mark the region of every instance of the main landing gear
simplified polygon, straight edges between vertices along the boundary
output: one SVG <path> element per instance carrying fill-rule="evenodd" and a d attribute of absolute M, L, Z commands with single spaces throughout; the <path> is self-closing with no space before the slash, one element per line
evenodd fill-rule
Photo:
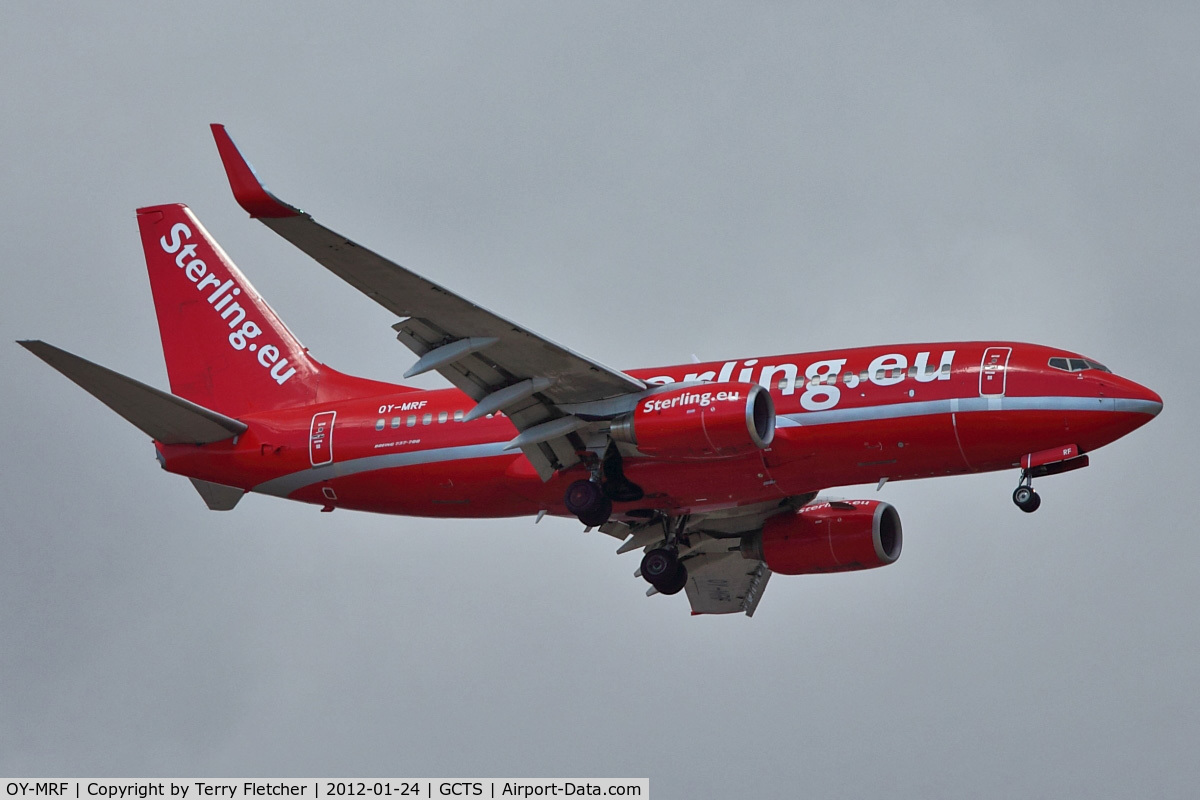
<path fill-rule="evenodd" d="M 660 546 L 645 553 L 641 562 L 640 569 L 641 576 L 661 594 L 673 595 L 685 588 L 688 578 L 688 570 L 678 554 L 680 545 L 688 519 L 685 515 L 675 518 L 662 520 L 666 541 Z"/>
<path fill-rule="evenodd" d="M 593 458 L 592 478 L 585 480 L 577 480 L 567 488 L 564 498 L 564 503 L 568 511 L 578 517 L 583 524 L 590 527 L 602 525 L 612 514 L 613 502 L 635 502 L 644 498 L 644 491 L 625 477 L 622 467 L 622 458 L 615 445 L 610 442 L 602 458 L 598 462 Z"/>
<path fill-rule="evenodd" d="M 1013 501 L 1023 512 L 1032 513 L 1040 507 L 1041 499 L 1032 486 L 1032 475 L 1026 470 L 1022 470 L 1019 486 L 1013 492 Z"/>
<path fill-rule="evenodd" d="M 612 512 L 612 501 L 605 494 L 599 482 L 591 480 L 578 480 L 570 484 L 565 494 L 564 502 L 568 511 L 577 516 L 583 524 L 589 527 L 596 527 L 607 521 Z"/>
<path fill-rule="evenodd" d="M 666 548 L 657 548 L 645 553 L 641 563 L 641 576 L 663 595 L 672 595 L 677 593 L 685 587 L 688 575 L 686 567 L 679 559 L 675 550 Z"/>

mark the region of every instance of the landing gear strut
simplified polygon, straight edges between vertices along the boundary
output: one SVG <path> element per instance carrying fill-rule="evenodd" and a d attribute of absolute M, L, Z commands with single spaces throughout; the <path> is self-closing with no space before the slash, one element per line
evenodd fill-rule
<path fill-rule="evenodd" d="M 1035 511 L 1040 507 L 1041 499 L 1032 486 L 1032 477 L 1028 471 L 1023 470 L 1021 476 L 1020 484 L 1013 493 L 1013 502 L 1023 511 L 1027 513 L 1031 513 Z"/>

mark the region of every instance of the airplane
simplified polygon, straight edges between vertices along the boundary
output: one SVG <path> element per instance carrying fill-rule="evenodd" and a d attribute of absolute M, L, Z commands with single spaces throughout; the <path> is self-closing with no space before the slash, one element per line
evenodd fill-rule
<path fill-rule="evenodd" d="M 336 509 L 441 518 L 572 517 L 622 541 L 617 553 L 643 552 L 636 575 L 650 584 L 646 595 L 686 593 L 693 614 L 754 613 L 770 576 L 853 571 L 891 565 L 901 554 L 903 528 L 896 508 L 880 500 L 824 500 L 817 495 L 832 487 L 1016 469 L 1015 505 L 1029 513 L 1041 505 L 1032 480 L 1088 466 L 1090 453 L 1147 423 L 1163 409 L 1160 395 L 1077 353 L 1047 346 L 1005 341 L 920 343 L 765 356 L 621 371 L 560 346 L 341 236 L 267 190 L 221 124 L 210 126 L 235 199 L 246 212 L 396 316 L 395 337 L 418 358 L 402 379 L 437 371 L 454 387 L 431 391 L 343 374 L 313 359 L 187 207 L 177 203 L 136 210 L 171 388 L 161 391 L 39 340 L 18 342 L 151 437 L 161 468 L 189 478 L 210 510 L 231 510 L 248 491 Z"/>

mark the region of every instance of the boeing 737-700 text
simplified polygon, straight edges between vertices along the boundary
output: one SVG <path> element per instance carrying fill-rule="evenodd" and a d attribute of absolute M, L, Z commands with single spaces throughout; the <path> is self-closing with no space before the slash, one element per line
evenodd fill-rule
<path fill-rule="evenodd" d="M 643 551 L 639 575 L 651 585 L 647 594 L 687 592 L 693 613 L 754 613 L 771 573 L 800 574 L 861 570 L 894 563 L 902 550 L 898 511 L 881 500 L 818 501 L 818 492 L 830 487 L 1011 469 L 1020 473 L 1013 501 L 1029 513 L 1041 504 L 1032 479 L 1087 466 L 1090 453 L 1149 422 L 1163 407 L 1158 394 L 1076 353 L 1039 345 L 1002 341 L 895 345 L 619 371 L 549 341 L 346 239 L 266 191 L 221 125 L 211 126 L 236 201 L 254 217 L 395 315 L 397 339 L 418 356 L 405 378 L 436 370 L 455 388 L 431 391 L 344 375 L 312 359 L 185 205 L 160 205 L 137 210 L 171 389 L 166 393 L 37 340 L 20 343 L 152 437 L 162 468 L 189 477 L 210 509 L 230 510 L 249 491 L 335 508 L 429 517 L 571 516 L 623 541 L 617 552 Z"/>

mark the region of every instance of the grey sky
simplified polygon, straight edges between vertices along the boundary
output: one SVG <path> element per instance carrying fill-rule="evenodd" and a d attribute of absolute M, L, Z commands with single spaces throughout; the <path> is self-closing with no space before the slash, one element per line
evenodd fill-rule
<path fill-rule="evenodd" d="M 140 205 L 186 201 L 316 357 L 344 371 L 394 381 L 413 360 L 388 330 L 393 318 L 243 214 L 231 198 L 206 124 L 223 121 L 270 187 L 336 229 L 557 341 L 619 368 L 889 342 L 1008 337 L 1077 349 L 1162 393 L 1167 409 L 1152 425 L 1094 455 L 1090 469 L 1040 481 L 1042 510 L 1025 516 L 1010 503 L 1015 473 L 889 485 L 878 496 L 899 507 L 906 531 L 904 557 L 875 573 L 774 579 L 755 618 L 689 618 L 683 597 L 649 599 L 613 540 L 562 520 L 438 521 L 370 516 L 249 497 L 232 513 L 209 513 L 187 481 L 160 472 L 142 435 L 13 344 L 1 346 L 5 511 L 0 538 L 0 775 L 649 776 L 654 797 L 1189 797 L 1195 792 L 1200 725 L 1195 453 L 1200 229 L 1200 10 L 1190 3 L 1101 11 L 1092 6 L 925 5 L 899 9 L 681 4 L 374 4 L 343 12 L 327 4 L 7 4 L 0 11 L 0 210 L 5 242 L 0 339 L 41 338 L 161 387 L 167 386 L 133 210 Z M 875 497 L 872 486 L 837 493 Z"/>

